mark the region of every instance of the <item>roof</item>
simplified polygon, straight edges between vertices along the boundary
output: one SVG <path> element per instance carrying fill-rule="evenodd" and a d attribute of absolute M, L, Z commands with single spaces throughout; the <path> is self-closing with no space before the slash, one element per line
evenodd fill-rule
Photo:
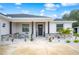
<path fill-rule="evenodd" d="M 73 23 L 78 21 L 67 20 L 61 19 L 54 19 L 54 22 L 60 22 L 61 24 L 61 22 L 65 23 L 65 22 L 69 23 Z"/>
<path fill-rule="evenodd" d="M 0 13 L 1 15 L 5 15 L 2 13 Z"/>
<path fill-rule="evenodd" d="M 64 21 L 66 20 L 60 19 L 54 19 L 54 21 Z"/>
<path fill-rule="evenodd" d="M 79 28 L 79 26 L 75 27 L 73 28 Z"/>
<path fill-rule="evenodd" d="M 6 14 L 8 15 L 4 15 L 6 16 L 14 18 L 49 18 L 51 17 L 44 16 L 40 16 L 27 14 Z"/>

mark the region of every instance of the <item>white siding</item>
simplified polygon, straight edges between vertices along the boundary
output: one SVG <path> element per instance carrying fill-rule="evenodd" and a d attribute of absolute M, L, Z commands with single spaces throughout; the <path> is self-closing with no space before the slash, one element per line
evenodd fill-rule
<path fill-rule="evenodd" d="M 16 23 L 12 23 L 12 34 L 16 33 Z"/>
<path fill-rule="evenodd" d="M 70 28 L 72 30 L 71 32 L 73 35 L 73 33 L 72 23 L 64 23 L 64 28 Z"/>
<path fill-rule="evenodd" d="M 3 20 L 5 19 L 0 19 L 0 34 L 2 35 L 9 34 L 9 21 L 5 20 L 7 19 Z M 5 22 L 5 27 L 3 27 L 3 25 Z"/>
<path fill-rule="evenodd" d="M 22 33 L 23 33 L 22 30 L 22 24 L 29 24 L 29 35 L 30 35 L 32 30 L 31 29 L 32 26 L 31 23 L 13 23 L 12 26 L 13 26 L 12 29 L 12 33 L 19 33 L 17 32 Z"/>
<path fill-rule="evenodd" d="M 50 22 L 50 33 L 56 33 L 56 23 Z"/>
<path fill-rule="evenodd" d="M 56 33 L 56 23 L 50 22 L 49 23 L 49 33 Z M 46 22 L 45 25 L 45 33 L 48 33 L 48 22 Z"/>
<path fill-rule="evenodd" d="M 56 24 L 63 24 L 63 28 L 68 28 L 72 29 L 72 23 L 61 23 L 63 22 L 59 23 L 58 22 L 56 23 L 51 22 L 50 25 L 50 33 L 57 33 L 56 29 L 57 30 Z"/>
<path fill-rule="evenodd" d="M 72 28 L 72 23 L 64 23 L 64 28 Z"/>
<path fill-rule="evenodd" d="M 77 33 L 79 33 L 79 26 L 77 29 Z"/>

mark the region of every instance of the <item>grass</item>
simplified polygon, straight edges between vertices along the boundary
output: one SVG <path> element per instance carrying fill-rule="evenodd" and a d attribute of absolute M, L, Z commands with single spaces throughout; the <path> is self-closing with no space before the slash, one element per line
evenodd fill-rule
<path fill-rule="evenodd" d="M 75 43 L 79 43 L 79 40 L 77 39 L 72 41 Z M 66 40 L 66 43 L 70 43 L 71 41 L 70 40 Z"/>

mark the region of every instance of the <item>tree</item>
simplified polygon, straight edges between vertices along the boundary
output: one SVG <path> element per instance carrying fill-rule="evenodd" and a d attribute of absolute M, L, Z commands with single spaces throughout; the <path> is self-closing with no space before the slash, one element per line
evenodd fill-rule
<path fill-rule="evenodd" d="M 70 13 L 70 17 L 71 19 L 79 21 L 79 10 L 72 10 Z"/>
<path fill-rule="evenodd" d="M 73 21 L 74 20 L 78 22 L 72 24 L 74 28 L 75 27 L 79 26 L 79 10 L 73 10 L 68 14 L 64 14 L 62 18 L 62 19 L 67 20 L 72 20 Z"/>
<path fill-rule="evenodd" d="M 64 20 L 69 20 L 70 18 L 69 19 L 69 14 L 64 14 L 63 17 Z"/>
<path fill-rule="evenodd" d="M 69 28 L 65 29 L 63 28 L 58 31 L 62 36 L 63 34 L 64 40 L 67 34 L 68 36 L 71 32 L 71 30 Z"/>

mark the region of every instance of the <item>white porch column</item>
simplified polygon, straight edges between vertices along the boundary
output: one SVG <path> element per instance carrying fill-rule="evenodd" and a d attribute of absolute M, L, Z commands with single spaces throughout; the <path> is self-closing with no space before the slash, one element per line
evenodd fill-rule
<path fill-rule="evenodd" d="M 34 27 L 33 25 L 33 29 L 34 33 L 33 31 L 33 36 L 36 37 L 36 22 L 33 23 Z"/>
<path fill-rule="evenodd" d="M 48 31 L 48 22 L 46 22 L 45 25 L 45 32 L 47 35 Z"/>

